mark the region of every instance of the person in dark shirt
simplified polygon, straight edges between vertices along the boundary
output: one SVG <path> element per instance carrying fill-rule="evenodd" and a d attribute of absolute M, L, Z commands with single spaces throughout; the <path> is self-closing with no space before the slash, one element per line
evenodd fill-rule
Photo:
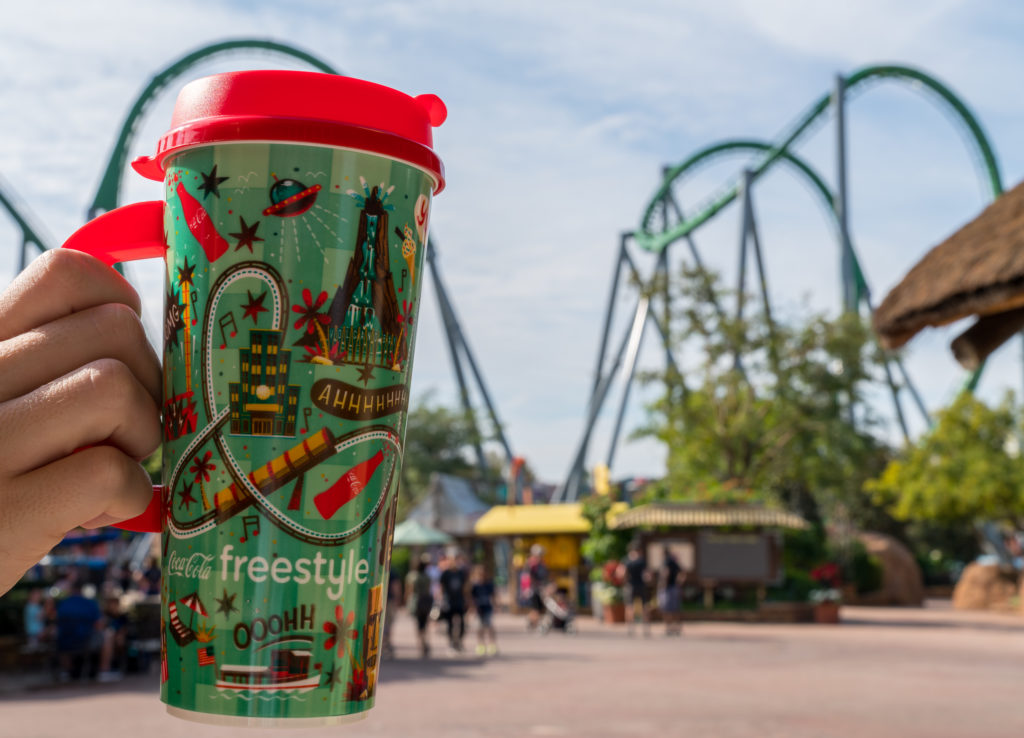
<path fill-rule="evenodd" d="M 477 634 L 478 642 L 476 649 L 477 655 L 493 655 L 497 654 L 496 634 L 492 621 L 494 607 L 493 602 L 495 591 L 494 583 L 486 574 L 486 568 L 482 565 L 473 566 L 470 582 L 471 583 L 470 592 L 471 600 L 479 622 Z"/>
<path fill-rule="evenodd" d="M 422 658 L 429 657 L 430 651 L 427 629 L 427 625 L 434 602 L 430 577 L 427 572 L 431 564 L 430 554 L 422 554 L 415 567 L 407 576 L 406 589 L 408 594 L 407 603 L 409 611 L 415 619 L 417 627 L 417 636 Z"/>
<path fill-rule="evenodd" d="M 100 607 L 95 600 L 85 597 L 82 593 L 82 584 L 76 580 L 71 586 L 71 594 L 57 604 L 57 649 L 61 670 L 62 679 L 68 679 L 85 666 L 85 662 L 99 649 L 99 626 L 101 615 Z"/>
<path fill-rule="evenodd" d="M 628 634 L 633 635 L 638 613 L 642 623 L 645 636 L 650 636 L 650 629 L 649 616 L 647 604 L 650 575 L 640 544 L 632 544 L 629 549 L 627 557 L 621 566 L 622 570 L 620 574 L 626 583 L 625 601 L 629 609 L 628 618 Z"/>
<path fill-rule="evenodd" d="M 531 548 L 520 584 L 523 596 L 529 607 L 527 628 L 532 630 L 538 626 L 545 610 L 543 602 L 543 592 L 548 580 L 549 573 L 544 559 L 545 551 L 541 545 L 535 543 Z"/>
<path fill-rule="evenodd" d="M 443 599 L 443 612 L 447 620 L 447 629 L 449 641 L 452 649 L 458 652 L 463 650 L 463 640 L 465 632 L 465 615 L 467 610 L 466 593 L 468 578 L 468 574 L 465 556 L 460 552 L 455 555 L 454 559 L 441 575 L 440 582 Z"/>
<path fill-rule="evenodd" d="M 663 550 L 663 563 L 659 570 L 659 607 L 664 617 L 666 628 L 666 635 L 682 635 L 681 616 L 682 590 L 685 574 L 670 548 L 667 544 Z"/>

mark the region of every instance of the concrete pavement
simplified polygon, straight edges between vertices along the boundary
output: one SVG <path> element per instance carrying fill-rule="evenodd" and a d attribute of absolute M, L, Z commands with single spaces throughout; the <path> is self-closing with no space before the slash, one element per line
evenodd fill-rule
<path fill-rule="evenodd" d="M 526 634 L 520 618 L 497 616 L 501 653 L 495 658 L 441 656 L 424 661 L 416 657 L 411 623 L 404 613 L 395 630 L 397 658 L 384 664 L 375 708 L 366 720 L 353 726 L 303 730 L 299 735 L 409 737 L 656 736 L 885 738 L 1018 737 L 1024 728 L 1024 617 L 957 613 L 939 606 L 921 610 L 845 608 L 840 626 L 689 623 L 683 638 L 666 638 L 658 627 L 651 638 L 628 637 L 624 627 L 607 627 L 582 618 L 578 636 Z M 21 738 L 232 737 L 253 734 L 247 729 L 206 727 L 166 716 L 153 677 L 134 677 L 114 685 L 86 685 L 28 690 L 0 697 L 0 735 Z M 435 651 L 442 652 L 440 635 L 434 637 Z"/>

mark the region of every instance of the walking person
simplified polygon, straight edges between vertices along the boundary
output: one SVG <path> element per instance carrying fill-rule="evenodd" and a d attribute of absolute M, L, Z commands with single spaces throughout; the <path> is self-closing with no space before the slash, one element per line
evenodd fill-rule
<path fill-rule="evenodd" d="M 423 554 L 407 576 L 406 589 L 408 596 L 407 606 L 416 623 L 418 644 L 422 658 L 427 658 L 430 653 L 427 628 L 434 602 L 431 579 L 427 571 L 431 564 L 431 560 L 429 554 Z"/>
<path fill-rule="evenodd" d="M 527 626 L 529 630 L 535 629 L 539 624 L 545 610 L 543 602 L 543 595 L 548 579 L 548 570 L 544 560 L 545 552 L 543 546 L 535 543 L 531 548 L 521 579 L 521 587 L 523 596 L 527 601 L 529 609 Z"/>
<path fill-rule="evenodd" d="M 659 604 L 665 623 L 665 636 L 682 635 L 682 589 L 685 579 L 685 574 L 669 546 L 665 545 L 663 551 L 663 562 L 658 574 L 659 596 Z"/>
<path fill-rule="evenodd" d="M 442 609 L 447 618 L 447 630 L 450 646 L 454 652 L 463 652 L 463 640 L 465 632 L 465 617 L 467 610 L 466 591 L 468 587 L 468 573 L 466 560 L 464 554 L 457 552 L 447 567 L 442 573 L 440 581 L 444 603 Z"/>
<path fill-rule="evenodd" d="M 619 566 L 623 570 L 621 574 L 626 584 L 625 598 L 628 609 L 627 619 L 629 635 L 633 635 L 638 613 L 645 637 L 650 635 L 650 627 L 648 607 L 647 603 L 649 586 L 651 577 L 640 543 L 635 543 L 630 546 L 626 560 Z"/>
<path fill-rule="evenodd" d="M 397 607 L 401 605 L 402 591 L 402 581 L 400 575 L 392 568 L 389 572 L 385 612 L 382 629 L 381 648 L 381 657 L 385 659 L 394 658 L 394 648 L 392 638 L 392 630 Z"/>
<path fill-rule="evenodd" d="M 478 655 L 497 655 L 496 633 L 492 622 L 494 606 L 493 604 L 495 589 L 493 581 L 487 576 L 485 567 L 480 564 L 473 566 L 470 579 L 470 597 L 479 622 L 477 633 L 478 643 L 476 649 Z"/>
<path fill-rule="evenodd" d="M 43 593 L 41 589 L 35 588 L 29 594 L 23 610 L 23 622 L 26 641 L 25 650 L 31 652 L 41 650 L 45 627 L 43 603 Z"/>

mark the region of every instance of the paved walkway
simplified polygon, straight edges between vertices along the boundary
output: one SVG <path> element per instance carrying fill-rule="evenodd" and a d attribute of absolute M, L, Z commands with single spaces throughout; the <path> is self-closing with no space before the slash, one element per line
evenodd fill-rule
<path fill-rule="evenodd" d="M 609 628 L 583 619 L 579 636 L 525 634 L 520 619 L 498 617 L 502 654 L 493 659 L 439 657 L 425 662 L 415 657 L 410 621 L 404 616 L 396 628 L 398 659 L 385 663 L 376 707 L 365 721 L 352 728 L 311 729 L 297 735 L 423 738 L 570 736 L 696 736 L 713 738 L 782 737 L 873 738 L 1018 737 L 1024 728 L 1024 618 L 1004 615 L 965 614 L 934 606 L 924 610 L 845 608 L 842 626 L 797 626 L 705 623 L 689 624 L 683 639 L 666 639 L 659 628 L 651 639 L 627 637 L 624 627 Z M 26 690 L 0 698 L 0 736 L 22 738 L 177 738 L 230 738 L 253 735 L 252 731 L 201 726 L 167 717 L 156 695 L 156 677 L 136 677 L 114 685 L 95 685 Z"/>

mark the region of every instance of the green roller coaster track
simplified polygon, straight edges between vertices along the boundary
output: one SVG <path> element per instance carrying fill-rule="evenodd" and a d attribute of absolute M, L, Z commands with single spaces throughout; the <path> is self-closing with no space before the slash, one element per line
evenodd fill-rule
<path fill-rule="evenodd" d="M 971 111 L 948 87 L 921 71 L 905 66 L 885 65 L 861 68 L 845 79 L 845 89 L 849 91 L 871 80 L 896 80 L 922 86 L 927 91 L 935 94 L 964 125 L 969 134 L 968 142 L 974 146 L 976 154 L 983 164 L 993 199 L 1003 193 L 1003 187 L 998 164 L 992 148 L 981 126 Z M 660 205 L 668 195 L 677 177 L 688 169 L 688 160 L 667 172 L 660 186 L 645 209 L 636 239 L 638 244 L 649 251 L 660 252 L 674 242 L 693 233 L 738 197 L 741 188 L 738 184 L 702 207 L 697 212 L 666 230 L 657 233 L 653 228 Z M 770 147 L 762 160 L 752 170 L 755 179 L 785 157 L 812 125 L 826 114 L 834 97 L 830 93 L 822 96 L 777 143 Z"/>
<path fill-rule="evenodd" d="M 301 50 L 273 41 L 257 39 L 239 39 L 219 43 L 204 47 L 186 55 L 156 74 L 139 96 L 130 110 L 120 131 L 110 158 L 87 214 L 90 219 L 119 205 L 121 179 L 128 165 L 127 158 L 139 124 L 152 100 L 167 87 L 192 67 L 211 58 L 241 51 L 265 51 L 292 57 L 326 73 L 335 74 L 339 73 L 325 62 Z"/>
<path fill-rule="evenodd" d="M 670 177 L 674 182 L 697 167 L 722 154 L 743 152 L 774 153 L 776 148 L 773 144 L 759 140 L 747 139 L 730 139 L 709 146 L 699 150 L 667 173 L 666 178 Z M 818 195 L 837 228 L 841 227 L 840 217 L 835 196 L 822 176 L 808 163 L 802 158 L 790 151 L 784 150 L 778 152 L 776 160 L 788 163 L 805 178 L 811 189 Z M 864 295 L 868 288 L 857 256 L 853 253 L 853 262 L 858 289 Z"/>
<path fill-rule="evenodd" d="M 690 236 L 740 196 L 741 187 L 738 183 L 726 188 L 723 193 L 700 205 L 694 213 L 660 232 L 654 229 L 655 218 L 676 182 L 696 165 L 709 157 L 729 150 L 744 149 L 761 151 L 764 157 L 751 169 L 753 180 L 781 161 L 787 161 L 800 170 L 827 201 L 842 230 L 836 199 L 822 178 L 793 156 L 792 149 L 814 124 L 825 116 L 836 99 L 833 92 L 820 97 L 775 144 L 766 146 L 760 142 L 748 142 L 754 146 L 744 146 L 742 142 L 727 141 L 701 150 L 678 165 L 667 170 L 661 184 L 644 211 L 640 228 L 635 237 L 637 243 L 646 250 L 659 253 L 678 240 Z M 1004 192 L 998 163 L 993 149 L 980 123 L 968 107 L 946 86 L 926 73 L 910 67 L 894 65 L 878 65 L 861 68 L 843 80 L 843 94 L 872 81 L 896 81 L 914 85 L 933 95 L 937 101 L 949 111 L 967 133 L 966 140 L 983 172 L 983 184 L 995 199 Z M 847 241 L 856 304 L 868 298 L 870 293 L 859 261 L 851 244 Z M 976 390 L 984 369 L 984 365 L 968 375 L 963 387 L 971 391 Z"/>

